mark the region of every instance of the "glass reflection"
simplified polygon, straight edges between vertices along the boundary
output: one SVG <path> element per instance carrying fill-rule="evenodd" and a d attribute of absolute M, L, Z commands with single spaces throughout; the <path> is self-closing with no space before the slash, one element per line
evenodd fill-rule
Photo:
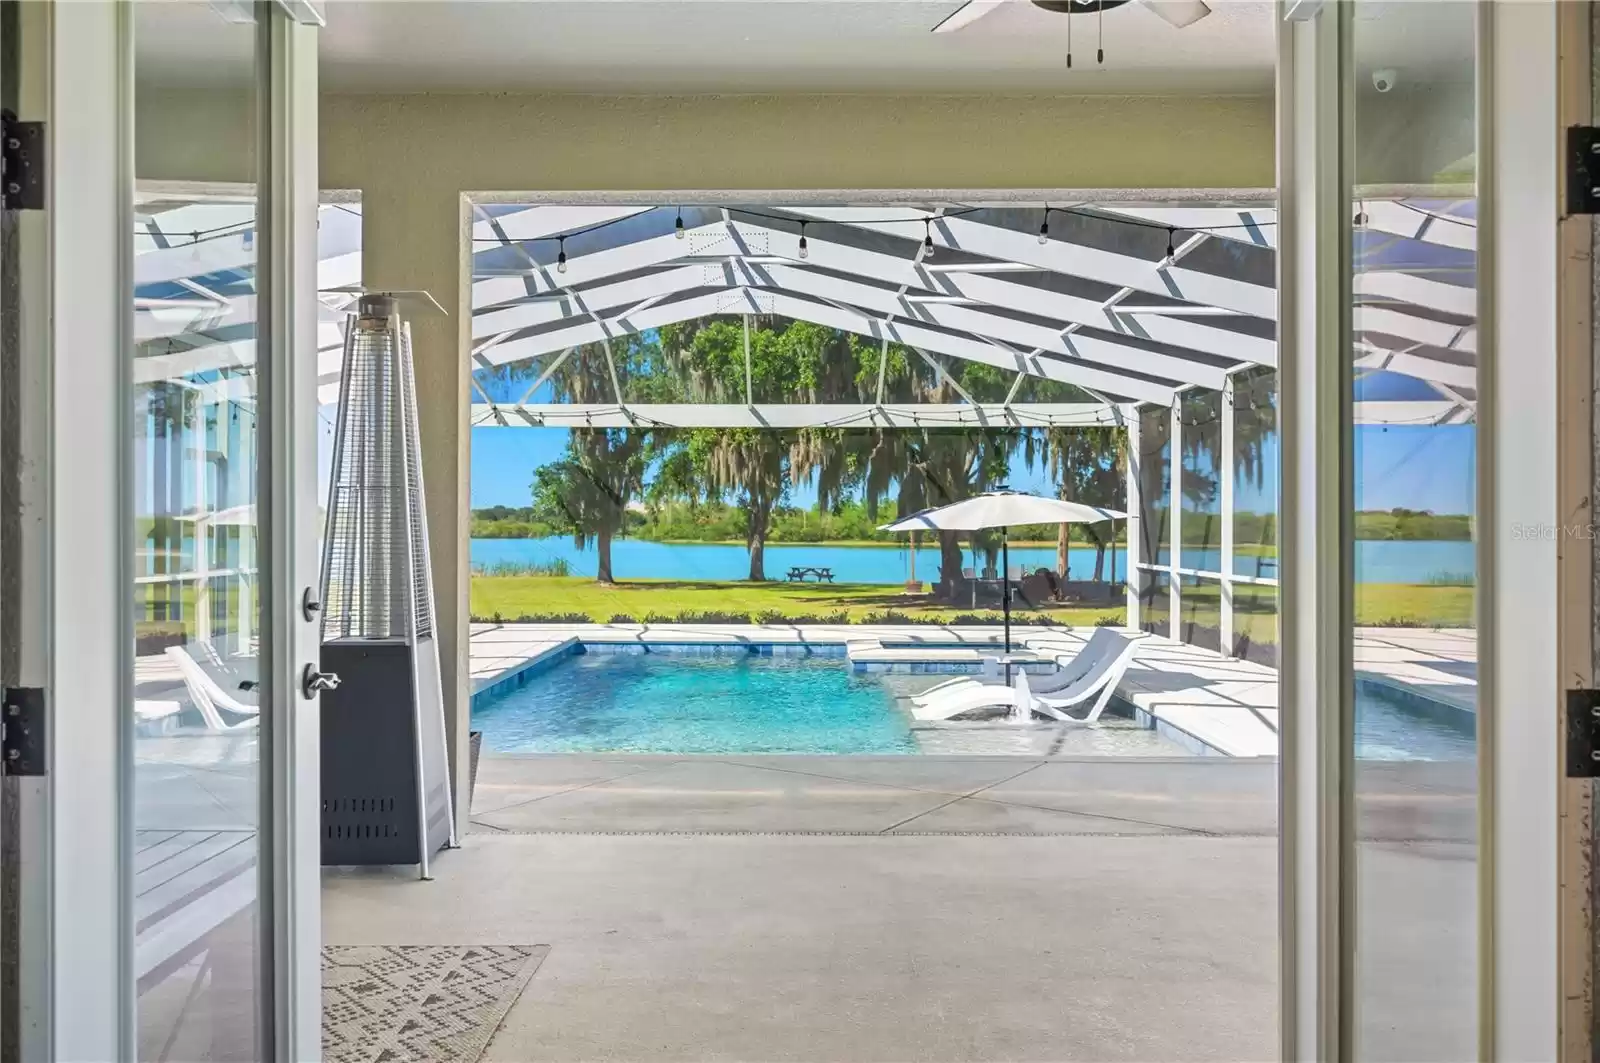
<path fill-rule="evenodd" d="M 1475 582 L 1475 4 L 1451 1 L 1423 4 L 1362 0 L 1352 12 L 1355 91 L 1353 225 L 1352 391 L 1354 422 L 1349 428 L 1354 513 L 1349 514 L 1353 556 L 1353 875 L 1355 922 L 1352 954 L 1357 1058 L 1380 1060 L 1456 1060 L 1476 1057 L 1477 938 L 1476 643 L 1473 621 Z"/>
<path fill-rule="evenodd" d="M 257 898 L 259 753 L 256 690 L 260 632 L 257 503 L 260 463 L 257 422 L 255 113 L 254 26 L 227 5 L 178 2 L 135 5 L 137 162 L 132 428 L 135 629 L 134 700 L 135 846 L 134 890 L 137 1042 L 139 1059 L 258 1059 L 260 1000 Z M 176 164 L 205 155 L 205 174 Z M 194 107 L 203 98 L 209 111 L 198 123 Z"/>

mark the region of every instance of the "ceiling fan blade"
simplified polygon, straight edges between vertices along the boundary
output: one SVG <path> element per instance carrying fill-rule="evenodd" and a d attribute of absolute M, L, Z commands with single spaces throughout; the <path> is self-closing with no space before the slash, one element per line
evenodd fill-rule
<path fill-rule="evenodd" d="M 932 28 L 933 33 L 948 33 L 962 29 L 996 10 L 1009 0 L 966 0 L 968 1 Z"/>
<path fill-rule="evenodd" d="M 1176 28 L 1184 28 L 1211 14 L 1213 9 L 1203 0 L 1141 0 L 1144 6 Z"/>

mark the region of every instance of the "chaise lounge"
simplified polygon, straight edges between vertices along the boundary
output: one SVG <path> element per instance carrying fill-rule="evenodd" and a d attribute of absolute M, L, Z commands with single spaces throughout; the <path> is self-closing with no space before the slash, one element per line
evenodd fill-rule
<path fill-rule="evenodd" d="M 193 705 L 201 715 L 208 730 L 215 732 L 238 731 L 257 724 L 259 706 L 239 700 L 227 691 L 195 661 L 185 648 L 173 645 L 164 651 L 177 666 Z M 242 718 L 236 722 L 227 722 L 222 715 L 223 711 Z"/>
<path fill-rule="evenodd" d="M 1024 672 L 1018 674 L 1016 687 L 964 677 L 944 682 L 911 699 L 914 718 L 924 721 L 947 720 L 962 713 L 988 707 L 1010 707 L 1018 716 L 1029 717 L 1034 713 L 1061 721 L 1091 723 L 1098 720 L 1137 651 L 1137 640 L 1122 632 L 1103 627 L 1098 628 L 1077 654 L 1057 656 L 1058 671 L 1031 681 Z M 1086 715 L 1079 717 L 1069 712 L 1093 699 Z"/>

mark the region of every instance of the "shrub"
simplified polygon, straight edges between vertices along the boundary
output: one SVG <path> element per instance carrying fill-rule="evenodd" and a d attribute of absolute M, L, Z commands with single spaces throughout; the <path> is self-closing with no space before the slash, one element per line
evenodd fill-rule
<path fill-rule="evenodd" d="M 482 564 L 474 565 L 472 569 L 473 575 L 489 577 L 528 577 L 532 576 L 553 577 L 568 577 L 572 574 L 570 562 L 564 558 L 555 558 L 544 561 L 509 561 L 505 560 Z"/>
<path fill-rule="evenodd" d="M 714 611 L 697 612 L 690 610 L 685 610 L 677 615 L 673 621 L 660 621 L 693 624 L 747 624 L 752 622 L 751 614 Z"/>
<path fill-rule="evenodd" d="M 532 624 L 585 624 L 593 622 L 590 616 L 586 613 L 534 613 L 520 615 L 514 622 Z"/>
<path fill-rule="evenodd" d="M 1094 626 L 1099 627 L 1119 627 L 1124 626 L 1124 622 L 1123 618 L 1115 616 L 1104 616 L 1096 620 Z"/>
<path fill-rule="evenodd" d="M 636 623 L 635 619 L 631 616 L 627 614 L 615 614 L 610 617 L 608 623 L 615 624 L 626 624 L 631 625 Z"/>
<path fill-rule="evenodd" d="M 810 622 L 809 619 L 799 616 L 790 617 L 778 610 L 770 609 L 757 612 L 753 617 L 754 623 L 764 625 L 772 624 L 803 623 Z"/>

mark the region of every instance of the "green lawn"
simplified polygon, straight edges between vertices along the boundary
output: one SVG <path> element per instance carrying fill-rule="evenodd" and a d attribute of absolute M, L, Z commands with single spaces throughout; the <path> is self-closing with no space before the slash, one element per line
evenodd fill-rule
<path fill-rule="evenodd" d="M 763 583 L 661 580 L 632 580 L 606 586 L 585 577 L 474 576 L 470 587 L 473 619 L 511 621 L 526 617 L 551 620 L 581 615 L 600 623 L 619 616 L 668 622 L 686 614 L 702 620 L 709 614 L 845 620 L 863 623 L 890 611 L 915 619 L 952 619 L 975 611 L 933 602 L 928 595 L 907 595 L 890 586 L 870 584 L 802 584 L 774 581 Z M 1357 623 L 1375 626 L 1465 627 L 1472 623 L 1473 591 L 1471 587 L 1388 584 L 1361 584 L 1356 595 Z M 1259 642 L 1276 642 L 1276 588 L 1240 584 L 1236 589 L 1236 629 Z M 1061 606 L 1045 610 L 1052 621 L 1070 625 L 1091 625 L 1103 619 L 1122 619 L 1125 610 L 1118 607 Z M 1185 608 L 1192 618 L 1206 624 L 1217 614 L 1219 590 L 1215 584 L 1185 588 Z M 999 620 L 998 610 L 979 610 L 977 614 Z"/>
<path fill-rule="evenodd" d="M 597 622 L 609 621 L 613 616 L 628 616 L 639 622 L 652 615 L 664 622 L 685 614 L 732 614 L 835 619 L 863 623 L 872 615 L 891 611 L 919 619 L 949 619 L 975 611 L 938 604 L 926 595 L 907 595 L 891 586 L 872 584 L 804 584 L 774 581 L 763 583 L 661 580 L 629 580 L 606 586 L 584 577 L 474 576 L 471 585 L 471 611 L 474 619 L 512 621 L 524 616 L 544 617 L 585 615 Z M 1091 625 L 1101 618 L 1121 618 L 1122 608 L 1059 607 L 1047 611 L 1054 622 L 1075 625 Z M 1000 620 L 1000 611 L 979 609 L 976 613 Z"/>

